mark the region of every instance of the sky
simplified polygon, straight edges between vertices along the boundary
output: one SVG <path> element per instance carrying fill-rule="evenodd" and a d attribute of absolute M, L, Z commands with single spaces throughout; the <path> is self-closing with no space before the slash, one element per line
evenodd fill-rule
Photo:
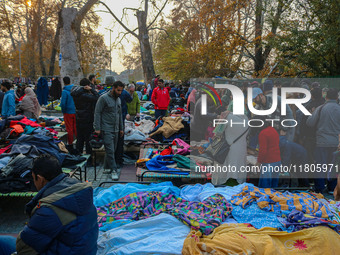
<path fill-rule="evenodd" d="M 104 13 L 101 11 L 106 11 L 106 8 L 100 4 L 96 6 L 95 10 L 100 17 L 101 17 L 101 21 L 98 28 L 98 32 L 104 35 L 105 44 L 109 47 L 110 43 L 110 33 L 107 29 L 112 29 L 111 38 L 111 42 L 114 43 L 118 36 L 122 37 L 122 33 L 126 31 L 121 25 L 114 21 L 114 19 L 112 15 L 108 13 Z M 144 10 L 144 1 L 140 0 L 113 0 L 104 0 L 104 1 L 115 15 L 119 18 L 121 18 L 123 13 L 123 9 L 127 7 L 130 8 L 137 8 L 142 7 Z M 113 71 L 119 73 L 125 70 L 124 66 L 122 65 L 123 57 L 124 53 L 117 48 L 113 48 L 111 53 L 112 55 L 112 62 L 111 66 Z M 135 15 L 135 11 L 131 10 L 126 10 L 127 15 L 123 22 L 130 30 L 134 30 L 137 26 L 137 19 Z M 138 39 L 133 36 L 128 35 L 122 42 L 124 46 L 124 50 L 125 54 L 129 54 L 133 47 L 134 43 L 138 43 Z M 150 3 L 149 6 L 148 24 L 152 21 L 156 14 Z M 168 3 L 163 12 L 165 16 L 169 15 L 173 7 Z M 161 8 L 165 1 L 166 0 L 157 0 L 157 7 Z"/>

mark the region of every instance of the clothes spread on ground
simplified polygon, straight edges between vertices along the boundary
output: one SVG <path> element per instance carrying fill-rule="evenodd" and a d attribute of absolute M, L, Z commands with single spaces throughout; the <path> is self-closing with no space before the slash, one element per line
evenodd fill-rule
<path fill-rule="evenodd" d="M 173 159 L 172 161 L 173 155 L 167 155 L 163 156 L 159 155 L 154 157 L 145 163 L 148 170 L 157 171 L 161 172 L 164 171 L 172 171 L 166 173 L 173 174 L 177 174 L 188 175 L 189 173 L 190 172 L 180 170 L 175 168 L 167 167 L 170 165 L 172 165 L 176 163 Z"/>
<path fill-rule="evenodd" d="M 60 164 L 61 163 L 62 164 L 66 156 L 66 154 L 61 153 L 59 148 L 52 137 L 48 137 L 43 135 L 33 134 L 35 135 L 23 135 L 16 140 L 15 144 L 26 145 L 32 145 L 36 146 L 36 147 L 40 153 L 45 154 L 50 154 L 57 158 Z"/>
<path fill-rule="evenodd" d="M 180 255 L 183 245 L 183 241 L 190 232 L 190 228 L 182 223 L 174 217 L 165 213 L 158 214 L 159 215 L 138 221 L 130 222 L 106 232 L 101 232 L 97 241 L 98 247 L 97 255 L 112 254 L 118 255 L 139 254 L 161 254 L 165 255 L 170 254 L 176 254 Z"/>
<path fill-rule="evenodd" d="M 137 130 L 140 131 L 145 134 L 145 135 L 150 133 L 153 129 L 155 125 L 153 121 L 149 120 L 145 120 L 147 119 L 143 120 L 139 121 L 141 122 L 137 122 L 135 123 L 136 127 Z"/>
<path fill-rule="evenodd" d="M 188 154 L 189 152 L 190 154 L 190 145 L 185 142 L 182 140 L 178 138 L 176 138 L 172 143 L 172 144 L 177 146 L 178 149 L 175 152 L 175 154 L 184 155 Z"/>
<path fill-rule="evenodd" d="M 184 128 L 184 126 L 182 123 L 182 118 L 178 117 L 176 118 L 168 117 L 164 117 L 163 120 L 164 121 L 163 125 L 154 132 L 150 134 L 150 137 L 154 136 L 158 134 L 162 134 L 165 138 L 168 138 L 180 130 Z"/>
<path fill-rule="evenodd" d="M 316 217 L 327 218 L 333 215 L 329 208 L 325 204 L 319 200 L 313 195 L 306 193 L 301 193 L 295 194 L 288 192 L 282 193 L 269 188 L 265 189 L 256 187 L 246 186 L 241 193 L 234 196 L 231 201 L 232 204 L 239 205 L 245 208 L 249 206 L 253 203 L 257 203 L 260 208 L 267 211 L 273 211 L 279 214 L 284 211 L 288 211 L 288 213 L 294 210 L 300 211 L 304 213 L 312 215 Z"/>
<path fill-rule="evenodd" d="M 276 213 L 271 211 L 266 211 L 259 208 L 256 203 L 255 203 L 250 205 L 250 206 L 246 208 L 242 208 L 241 206 L 233 206 L 232 216 L 237 222 L 238 223 L 246 223 L 250 224 L 257 229 L 260 229 L 266 227 L 270 227 L 278 229 L 279 228 L 282 230 L 289 231 L 283 227 L 285 226 L 281 224 Z"/>
<path fill-rule="evenodd" d="M 180 189 L 172 184 L 172 182 L 167 181 L 169 182 L 154 183 L 147 185 L 135 183 L 121 184 L 117 184 L 110 187 L 106 189 L 102 188 L 96 188 L 94 191 L 95 196 L 94 197 L 94 205 L 97 207 L 103 206 L 114 201 L 132 193 L 141 192 L 149 192 L 153 191 L 171 194 L 177 196 L 180 194 Z"/>
<path fill-rule="evenodd" d="M 136 193 L 133 193 L 104 206 L 97 208 L 99 228 L 106 222 L 111 222 L 118 219 L 128 219 L 139 220 L 154 216 L 164 212 L 172 215 L 185 224 L 195 229 L 202 231 L 205 235 L 209 234 L 229 216 L 232 209 L 224 197 L 218 194 L 212 196 L 201 202 L 193 202 L 187 201 L 173 195 L 159 192 L 140 192 Z"/>
<path fill-rule="evenodd" d="M 287 228 L 291 228 L 294 231 L 298 231 L 303 229 L 308 228 L 319 226 L 328 226 L 339 234 L 340 234 L 340 226 L 338 222 L 336 221 L 331 221 L 320 218 L 319 218 L 304 214 L 300 211 L 294 210 L 289 214 L 287 218 L 278 218 L 281 223 Z"/>
<path fill-rule="evenodd" d="M 186 200 L 192 201 L 196 201 L 200 202 L 211 196 L 215 194 L 220 194 L 224 196 L 227 201 L 230 201 L 232 196 L 237 194 L 241 192 L 244 188 L 248 186 L 253 187 L 254 185 L 249 183 L 245 183 L 232 187 L 228 186 L 224 187 L 215 187 L 210 183 L 209 183 L 202 185 L 203 184 L 188 185 L 183 187 L 180 192 L 180 197 Z"/>
<path fill-rule="evenodd" d="M 217 228 L 210 236 L 203 236 L 201 232 L 192 230 L 184 242 L 182 254 L 187 255 L 216 254 L 260 254 L 264 255 L 283 254 L 306 254 L 310 255 L 329 254 L 339 254 L 340 246 L 340 236 L 334 231 L 327 227 L 321 226 L 302 230 L 297 232 L 289 233 L 282 231 L 278 231 L 273 228 L 263 228 L 258 230 L 252 227 L 248 224 L 223 224 Z"/>

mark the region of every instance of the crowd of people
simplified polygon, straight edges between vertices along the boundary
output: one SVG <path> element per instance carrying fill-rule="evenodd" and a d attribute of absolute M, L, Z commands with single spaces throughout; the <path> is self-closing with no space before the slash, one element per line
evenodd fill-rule
<path fill-rule="evenodd" d="M 322 88 L 318 82 L 311 83 L 307 80 L 279 83 L 268 79 L 262 84 L 258 82 L 245 82 L 240 86 L 245 96 L 245 110 L 244 115 L 233 115 L 233 97 L 229 90 L 218 90 L 219 94 L 222 99 L 222 107 L 216 108 L 213 103 L 209 103 L 212 99 L 208 97 L 208 111 L 206 115 L 201 115 L 201 93 L 199 89 L 193 88 L 189 97 L 188 104 L 192 108 L 191 140 L 202 141 L 212 139 L 220 132 L 224 134 L 226 140 L 230 146 L 230 151 L 224 162 L 225 166 L 231 165 L 236 166 L 237 172 L 213 173 L 212 183 L 217 184 L 223 184 L 229 179 L 235 179 L 240 183 L 246 181 L 247 173 L 240 171 L 241 166 L 247 166 L 247 155 L 257 156 L 257 165 L 262 168 L 258 186 L 266 188 L 273 188 L 283 185 L 310 187 L 310 183 L 314 182 L 314 191 L 322 193 L 333 192 L 336 185 L 335 175 L 324 173 L 324 167 L 330 169 L 335 162 L 335 153 L 340 142 L 340 110 L 338 90 L 334 88 Z M 302 105 L 313 115 L 305 115 L 294 105 L 286 105 L 286 115 L 281 114 L 281 91 L 283 87 L 301 87 L 310 91 L 311 95 L 310 101 Z M 247 98 L 248 88 L 252 88 L 252 103 L 251 107 L 260 110 L 267 110 L 272 108 L 273 102 L 273 87 L 278 90 L 277 106 L 272 114 L 265 116 L 256 116 L 250 112 Z M 296 171 L 286 174 L 289 184 L 280 178 L 284 173 L 265 171 L 263 169 L 279 169 L 279 166 L 293 167 Z M 236 123 L 246 123 L 256 119 L 264 124 L 251 127 L 247 125 L 230 125 L 231 120 Z M 209 131 L 213 128 L 213 119 L 228 119 L 228 125 L 217 125 L 213 133 Z M 299 93 L 289 93 L 286 98 L 302 98 L 306 95 Z M 239 135 L 243 135 L 237 142 L 232 143 Z M 318 171 L 315 166 L 323 167 L 322 172 Z M 285 126 L 281 124 L 283 119 L 287 119 Z"/>

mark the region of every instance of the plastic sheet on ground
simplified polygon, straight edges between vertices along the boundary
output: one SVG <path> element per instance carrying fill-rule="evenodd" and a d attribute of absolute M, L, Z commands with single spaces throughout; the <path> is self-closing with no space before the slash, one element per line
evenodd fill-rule
<path fill-rule="evenodd" d="M 94 192 L 95 196 L 94 197 L 94 205 L 97 207 L 103 206 L 109 203 L 119 199 L 129 194 L 137 192 L 148 191 L 155 191 L 172 194 L 179 197 L 180 190 L 177 186 L 173 186 L 172 182 L 163 182 L 147 185 L 139 184 L 135 183 L 121 184 L 114 185 L 109 188 L 105 189 L 100 188 L 100 190 L 98 193 L 98 187 Z"/>
<path fill-rule="evenodd" d="M 172 216 L 167 214 L 160 214 L 160 215 L 131 223 L 120 227 L 118 227 L 106 232 L 100 232 L 98 240 L 98 250 L 97 255 L 107 254 L 108 255 L 129 255 L 136 254 L 134 255 L 147 254 L 181 254 L 184 241 L 190 231 L 190 228 L 182 223 Z"/>

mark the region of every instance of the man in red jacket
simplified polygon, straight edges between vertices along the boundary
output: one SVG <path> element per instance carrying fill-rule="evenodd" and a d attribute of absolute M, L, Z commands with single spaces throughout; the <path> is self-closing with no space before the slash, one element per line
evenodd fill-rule
<path fill-rule="evenodd" d="M 158 82 L 158 87 L 154 89 L 152 95 L 151 99 L 153 103 L 155 106 L 155 117 L 158 118 L 161 116 L 165 116 L 170 102 L 170 96 L 168 91 L 165 87 L 164 89 L 164 82 L 161 78 Z"/>

